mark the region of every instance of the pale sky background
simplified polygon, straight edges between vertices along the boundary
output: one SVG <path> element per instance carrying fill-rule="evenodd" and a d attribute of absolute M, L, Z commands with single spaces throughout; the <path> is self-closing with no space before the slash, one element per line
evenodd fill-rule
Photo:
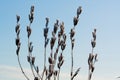
<path fill-rule="evenodd" d="M 53 31 L 53 26 L 57 18 L 61 21 L 60 22 L 64 21 L 65 25 L 65 30 L 68 37 L 67 38 L 67 46 L 63 54 L 64 54 L 65 62 L 63 66 L 62 67 L 62 72 L 61 78 L 64 78 L 61 80 L 69 80 L 70 66 L 70 43 L 69 34 L 70 30 L 73 26 L 73 17 L 76 16 L 76 10 L 78 6 L 82 6 L 83 11 L 81 15 L 80 14 L 80 19 L 78 24 L 76 27 L 76 31 L 75 40 L 76 38 L 74 53 L 74 69 L 78 68 L 76 67 L 81 67 L 80 73 L 76 79 L 87 80 L 88 76 L 88 67 L 87 60 L 88 56 L 91 51 L 91 46 L 90 42 L 92 37 L 91 33 L 95 27 L 96 29 L 97 27 L 97 43 L 96 47 L 94 51 L 96 53 L 98 53 L 98 61 L 95 65 L 95 70 L 93 74 L 92 80 L 120 80 L 115 78 L 119 76 L 120 76 L 120 22 L 120 0 L 70 0 L 72 1 L 64 0 L 28 0 L 1 0 L 0 5 L 0 80 L 25 80 L 21 72 L 17 62 L 17 57 L 15 52 L 16 50 L 15 40 L 16 36 L 15 32 L 16 20 L 16 14 L 20 15 L 21 17 L 20 21 L 21 27 L 21 31 L 20 35 L 21 39 L 21 44 L 22 42 L 20 53 L 21 61 L 23 66 L 30 76 L 31 72 L 29 70 L 30 68 L 26 58 L 27 56 L 27 36 L 26 27 L 29 23 L 28 16 L 30 9 L 31 5 L 35 5 L 35 17 L 34 21 L 32 25 L 32 30 L 31 41 L 33 42 L 34 48 L 33 55 L 36 56 L 36 65 L 39 65 L 41 71 L 43 67 L 43 53 L 44 49 L 43 46 L 44 40 L 43 33 L 43 29 L 45 26 L 45 18 L 48 17 L 50 18 L 49 29 L 50 27 L 49 35 L 48 35 L 50 38 L 51 34 L 52 29 Z M 48 56 L 50 52 L 49 48 L 49 45 L 48 45 L 47 50 L 47 54 Z"/>

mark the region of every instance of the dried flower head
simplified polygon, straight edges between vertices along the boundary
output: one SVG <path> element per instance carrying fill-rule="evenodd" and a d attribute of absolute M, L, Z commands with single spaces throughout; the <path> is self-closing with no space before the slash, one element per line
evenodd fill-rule
<path fill-rule="evenodd" d="M 54 30 L 53 30 L 56 35 L 57 29 L 58 31 L 59 23 L 58 25 L 59 21 L 60 20 L 56 20 L 56 23 L 54 25 Z"/>
<path fill-rule="evenodd" d="M 63 57 L 62 52 L 58 59 L 59 62 L 63 60 Z"/>
<path fill-rule="evenodd" d="M 50 42 L 51 50 L 52 50 L 56 40 L 56 37 L 52 37 Z"/>
<path fill-rule="evenodd" d="M 32 30 L 29 25 L 28 27 L 27 25 L 27 27 L 28 39 L 30 37 Z"/>
<path fill-rule="evenodd" d="M 17 47 L 20 43 L 20 39 L 18 38 L 16 38 L 16 45 Z"/>
<path fill-rule="evenodd" d="M 17 24 L 15 28 L 15 32 L 18 33 L 20 30 L 20 24 Z"/>
<path fill-rule="evenodd" d="M 82 7 L 80 5 L 77 9 L 77 19 L 82 12 Z"/>
<path fill-rule="evenodd" d="M 51 57 L 48 58 L 49 64 L 53 64 L 53 61 Z"/>
<path fill-rule="evenodd" d="M 48 33 L 49 28 L 47 27 L 45 28 L 44 29 L 44 35 L 45 39 L 47 39 Z"/>
<path fill-rule="evenodd" d="M 32 5 L 31 8 L 31 12 L 34 12 L 34 5 Z"/>
<path fill-rule="evenodd" d="M 62 43 L 61 44 L 61 50 L 63 51 L 64 50 L 66 46 L 65 42 L 64 42 Z"/>
<path fill-rule="evenodd" d="M 96 41 L 95 40 L 91 40 L 92 49 L 93 48 L 96 46 Z"/>
<path fill-rule="evenodd" d="M 32 57 L 32 63 L 33 65 L 35 61 L 35 57 Z"/>
<path fill-rule="evenodd" d="M 78 18 L 76 16 L 75 18 L 74 16 L 73 21 L 74 26 L 76 26 L 78 22 Z"/>
<path fill-rule="evenodd" d="M 95 28 L 93 33 L 92 31 L 93 39 L 96 40 L 96 30 Z"/>
<path fill-rule="evenodd" d="M 46 18 L 46 27 L 47 27 L 49 22 L 49 18 L 47 16 Z"/>
<path fill-rule="evenodd" d="M 74 29 L 71 29 L 70 35 L 70 39 L 72 39 L 74 37 L 75 33 Z"/>
<path fill-rule="evenodd" d="M 19 22 L 20 18 L 20 16 L 18 15 L 16 15 L 17 23 Z"/>
<path fill-rule="evenodd" d="M 30 24 L 31 22 L 32 24 L 34 17 L 34 6 L 31 6 L 30 13 L 28 17 L 29 17 Z"/>
<path fill-rule="evenodd" d="M 60 32 L 62 36 L 64 32 L 64 23 L 63 21 L 61 25 L 60 23 Z"/>

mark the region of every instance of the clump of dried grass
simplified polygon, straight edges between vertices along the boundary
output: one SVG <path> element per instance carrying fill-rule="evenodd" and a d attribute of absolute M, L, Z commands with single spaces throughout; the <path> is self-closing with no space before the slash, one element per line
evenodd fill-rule
<path fill-rule="evenodd" d="M 35 65 L 35 58 L 32 53 L 33 49 L 33 45 L 31 40 L 30 42 L 30 38 L 32 31 L 31 24 L 33 23 L 34 17 L 34 6 L 31 6 L 30 11 L 29 18 L 29 22 L 30 22 L 26 29 L 27 33 L 28 43 L 28 53 L 27 60 L 30 65 L 31 69 L 34 79 L 35 80 L 50 80 L 52 79 L 57 80 L 55 79 L 59 80 L 59 79 L 61 68 L 64 63 L 64 58 L 63 53 L 66 47 L 66 41 L 67 37 L 65 33 L 65 29 L 64 22 L 59 23 L 59 20 L 55 20 L 57 21 L 54 23 L 53 31 L 52 32 L 52 36 L 49 40 L 48 35 L 49 30 L 48 26 L 49 22 L 49 17 L 45 18 L 46 22 L 45 27 L 43 31 L 44 41 L 44 62 L 43 66 L 44 66 L 42 73 L 40 75 L 39 68 L 39 67 Z M 70 80 L 73 80 L 78 74 L 80 70 L 80 67 L 76 69 L 75 73 L 73 70 L 74 65 L 74 60 L 73 53 L 75 42 L 75 29 L 78 23 L 80 14 L 82 13 L 82 8 L 81 6 L 77 8 L 77 17 L 76 15 L 73 19 L 73 28 L 71 28 L 70 32 L 71 48 L 71 65 Z M 93 51 L 96 45 L 96 30 L 95 28 L 93 33 L 92 31 L 93 39 L 91 41 L 92 48 L 92 52 L 89 55 L 88 59 L 89 71 L 88 80 L 91 80 L 92 75 L 95 67 L 94 66 L 94 65 L 97 60 L 97 54 L 93 54 Z M 18 62 L 21 70 L 23 74 L 27 80 L 31 80 L 30 79 L 26 74 L 23 69 L 20 62 L 19 55 L 20 46 L 21 44 L 19 35 L 20 33 L 20 26 L 19 22 L 20 20 L 20 16 L 17 15 L 17 24 L 15 30 L 17 38 L 16 39 L 16 47 L 17 45 L 16 53 L 18 58 Z M 48 58 L 48 63 L 49 63 L 48 67 L 46 64 L 47 60 L 46 52 L 48 43 L 50 43 L 50 51 L 51 49 L 50 56 Z M 56 66 L 57 68 L 57 69 L 55 68 Z M 56 50 L 55 48 L 56 46 Z"/>

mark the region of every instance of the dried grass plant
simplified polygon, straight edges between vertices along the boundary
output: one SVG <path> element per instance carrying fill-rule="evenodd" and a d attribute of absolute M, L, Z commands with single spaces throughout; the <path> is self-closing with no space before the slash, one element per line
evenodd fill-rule
<path fill-rule="evenodd" d="M 51 34 L 52 34 L 52 36 L 49 40 L 48 36 L 49 28 L 48 26 L 49 22 L 49 17 L 45 18 L 46 22 L 45 27 L 43 31 L 44 41 L 44 58 L 43 62 L 44 62 L 43 66 L 44 66 L 43 70 L 40 75 L 39 68 L 39 67 L 35 65 L 35 58 L 32 53 L 33 49 L 33 45 L 31 40 L 30 39 L 32 31 L 31 24 L 33 23 L 34 19 L 34 6 L 31 6 L 29 15 L 29 22 L 30 22 L 26 29 L 27 33 L 28 43 L 28 53 L 27 60 L 30 65 L 31 71 L 33 75 L 34 79 L 35 80 L 59 80 L 60 76 L 60 74 L 61 68 L 64 63 L 64 58 L 63 53 L 66 47 L 66 41 L 67 37 L 65 33 L 65 31 L 64 22 L 59 22 L 59 20 L 56 20 L 56 22 L 54 24 L 53 30 Z M 74 65 L 73 49 L 74 51 L 75 40 L 74 35 L 75 37 L 75 29 L 78 23 L 80 14 L 82 13 L 82 8 L 81 6 L 77 8 L 77 14 L 73 19 L 73 28 L 71 28 L 70 32 L 71 50 L 71 65 L 70 80 L 73 80 L 78 74 L 80 70 L 80 68 L 79 66 L 74 73 L 73 69 Z M 96 44 L 96 30 L 95 28 L 93 33 L 92 31 L 93 39 L 91 42 L 92 47 L 92 51 L 89 55 L 88 62 L 89 67 L 89 71 L 88 80 L 92 80 L 91 79 L 94 69 L 94 65 L 97 60 L 97 54 L 93 54 L 93 51 Z M 20 61 L 19 57 L 20 53 L 19 54 L 20 49 L 20 45 L 21 45 L 19 34 L 20 34 L 20 26 L 19 22 L 20 20 L 20 16 L 17 15 L 16 17 L 17 19 L 17 24 L 15 28 L 16 36 L 16 47 L 17 45 L 16 53 L 18 60 L 19 65 L 23 75 L 24 75 L 27 80 L 31 80 L 27 74 L 25 73 Z M 46 52 L 48 43 L 50 43 L 50 49 L 51 51 L 49 56 L 47 59 Z M 47 61 L 48 58 L 48 60 L 49 66 L 46 65 Z M 56 49 L 54 48 L 56 44 Z M 57 69 L 55 68 L 56 66 L 57 68 Z"/>

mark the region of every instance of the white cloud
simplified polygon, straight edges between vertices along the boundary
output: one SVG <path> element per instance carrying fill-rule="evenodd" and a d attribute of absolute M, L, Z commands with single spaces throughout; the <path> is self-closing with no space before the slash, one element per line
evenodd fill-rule
<path fill-rule="evenodd" d="M 19 80 L 17 79 L 21 80 L 25 80 L 25 78 L 21 72 L 19 66 L 18 68 L 16 67 L 3 65 L 0 65 L 0 80 Z M 25 71 L 29 74 L 27 75 L 32 75 L 28 73 L 30 73 L 30 70 L 29 69 L 25 69 Z"/>
<path fill-rule="evenodd" d="M 25 78 L 21 72 L 19 67 L 9 66 L 4 65 L 0 65 L 0 80 L 25 80 Z M 60 80 L 70 80 L 70 75 L 67 73 L 61 73 L 60 76 Z M 87 75 L 85 75 L 80 74 L 74 78 L 76 79 L 74 80 L 87 80 Z M 107 78 L 102 78 L 98 76 L 94 76 L 93 75 L 92 80 L 113 80 L 115 79 L 110 79 L 106 77 Z M 29 79 L 33 80 L 31 70 L 29 69 L 23 69 L 27 72 L 27 76 L 28 74 L 30 78 L 31 75 L 31 78 Z"/>

